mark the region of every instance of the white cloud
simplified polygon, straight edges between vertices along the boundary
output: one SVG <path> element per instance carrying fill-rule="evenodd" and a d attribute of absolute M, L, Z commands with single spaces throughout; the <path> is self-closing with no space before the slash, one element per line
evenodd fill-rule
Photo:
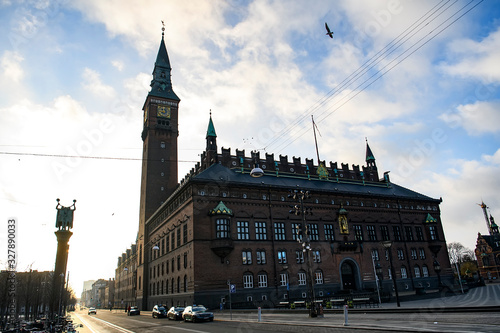
<path fill-rule="evenodd" d="M 119 60 L 114 60 L 113 62 L 112 60 L 112 64 L 116 69 L 117 67 L 118 71 L 122 71 L 124 67 L 124 65 L 123 61 Z"/>
<path fill-rule="evenodd" d="M 115 91 L 113 87 L 106 85 L 101 82 L 100 75 L 97 71 L 87 68 L 85 68 L 82 76 L 84 80 L 83 84 L 84 88 L 101 97 L 115 97 Z"/>
<path fill-rule="evenodd" d="M 479 41 L 468 39 L 463 39 L 453 40 L 448 47 L 448 51 L 449 63 L 443 63 L 441 66 L 442 70 L 449 75 L 467 78 L 475 78 L 486 84 L 495 83 L 500 83 L 500 66 L 497 65 L 500 63 L 500 55 L 498 51 L 500 48 L 500 27 L 485 38 Z"/>
<path fill-rule="evenodd" d="M 19 53 L 10 51 L 5 51 L 5 52 L 0 61 L 3 72 L 4 79 L 11 80 L 15 83 L 19 83 L 24 77 L 24 72 L 22 68 L 21 64 L 24 59 Z"/>
<path fill-rule="evenodd" d="M 487 133 L 496 133 L 500 131 L 500 112 L 497 111 L 500 109 L 500 100 L 494 100 L 490 101 L 476 101 L 475 103 L 464 105 L 459 105 L 456 109 L 456 113 L 449 113 L 443 114 L 439 117 L 451 127 L 454 128 L 458 126 L 463 127 L 469 135 L 474 136 L 481 135 Z"/>

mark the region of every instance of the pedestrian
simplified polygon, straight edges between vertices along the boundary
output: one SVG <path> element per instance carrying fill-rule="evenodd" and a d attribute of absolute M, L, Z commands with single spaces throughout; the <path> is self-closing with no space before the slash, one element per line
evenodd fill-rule
<path fill-rule="evenodd" d="M 128 309 L 128 313 L 130 313 L 131 306 L 129 304 Z"/>

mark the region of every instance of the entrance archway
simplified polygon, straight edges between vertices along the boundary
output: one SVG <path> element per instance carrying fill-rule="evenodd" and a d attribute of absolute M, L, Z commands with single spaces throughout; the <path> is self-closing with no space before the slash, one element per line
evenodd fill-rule
<path fill-rule="evenodd" d="M 358 276 L 358 269 L 354 262 L 350 260 L 345 260 L 341 265 L 341 272 L 342 286 L 344 290 L 357 290 L 357 283 L 356 283 Z"/>

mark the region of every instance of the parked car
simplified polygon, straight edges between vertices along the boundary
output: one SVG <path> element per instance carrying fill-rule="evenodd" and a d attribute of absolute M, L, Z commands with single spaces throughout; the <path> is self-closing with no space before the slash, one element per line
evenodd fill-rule
<path fill-rule="evenodd" d="M 183 311 L 186 309 L 183 307 L 171 307 L 168 312 L 167 314 L 167 318 L 171 320 L 180 320 L 184 319 L 182 317 Z"/>
<path fill-rule="evenodd" d="M 153 308 L 152 313 L 152 317 L 155 318 L 163 318 L 167 316 L 167 310 L 161 305 L 155 305 Z"/>
<path fill-rule="evenodd" d="M 186 321 L 198 322 L 199 321 L 213 321 L 214 317 L 214 313 L 207 311 L 207 309 L 203 306 L 187 306 L 184 310 L 182 316 L 183 320 Z"/>
<path fill-rule="evenodd" d="M 90 307 L 88 311 L 88 315 L 89 315 L 93 313 L 93 314 L 97 314 L 96 309 L 94 307 Z"/>
<path fill-rule="evenodd" d="M 129 311 L 128 314 L 129 316 L 136 315 L 140 315 L 140 311 L 137 306 L 132 306 Z"/>

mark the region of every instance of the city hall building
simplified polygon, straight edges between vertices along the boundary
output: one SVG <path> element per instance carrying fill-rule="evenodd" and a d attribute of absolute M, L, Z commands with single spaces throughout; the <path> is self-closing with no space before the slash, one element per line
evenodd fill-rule
<path fill-rule="evenodd" d="M 120 300 L 120 284 L 129 289 L 121 290 L 143 310 L 151 310 L 155 304 L 176 305 L 201 304 L 213 309 L 230 300 L 233 307 L 276 306 L 283 302 L 304 302 L 313 294 L 316 300 L 329 300 L 337 295 L 377 290 L 377 277 L 382 291 L 393 292 L 394 280 L 399 291 L 432 289 L 452 278 L 439 207 L 441 200 L 426 196 L 391 182 L 388 173 L 379 174 L 374 156 L 367 142 L 365 164 L 361 166 L 343 164 L 270 154 L 262 156 L 258 153 L 217 147 L 216 127 L 211 116 L 207 119 L 206 146 L 200 160 L 182 180 L 178 183 L 178 124 L 182 121 L 180 99 L 174 92 L 171 81 L 171 68 L 163 36 L 153 71 L 153 80 L 143 108 L 143 157 L 139 225 L 136 243 L 120 257 L 116 271 L 117 300 Z"/>

